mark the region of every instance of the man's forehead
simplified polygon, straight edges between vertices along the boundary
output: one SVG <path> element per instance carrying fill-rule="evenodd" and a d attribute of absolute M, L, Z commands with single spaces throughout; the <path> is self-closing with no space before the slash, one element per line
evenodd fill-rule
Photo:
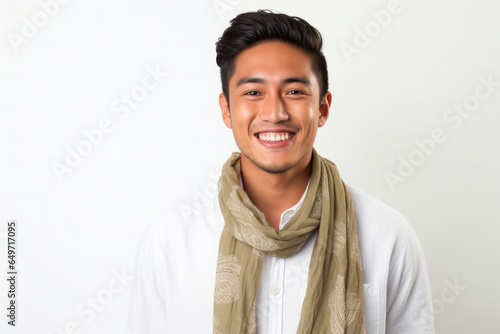
<path fill-rule="evenodd" d="M 311 58 L 309 54 L 297 47 L 287 43 L 275 41 L 269 41 L 260 43 L 242 51 L 235 59 L 233 72 L 230 80 L 233 86 L 238 86 L 244 83 L 266 83 L 271 79 L 282 81 L 283 83 L 298 82 L 310 85 L 316 78 L 311 67 Z"/>

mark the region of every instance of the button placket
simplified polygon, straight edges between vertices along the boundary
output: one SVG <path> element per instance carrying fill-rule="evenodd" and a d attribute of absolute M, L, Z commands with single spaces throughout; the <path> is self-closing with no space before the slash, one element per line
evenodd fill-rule
<path fill-rule="evenodd" d="M 272 258 L 273 263 L 272 270 L 272 277 L 270 289 L 270 297 L 269 299 L 271 303 L 270 308 L 272 316 L 270 319 L 271 321 L 270 325 L 271 333 L 282 333 L 283 327 L 283 294 L 284 280 L 285 260 L 278 258 Z"/>

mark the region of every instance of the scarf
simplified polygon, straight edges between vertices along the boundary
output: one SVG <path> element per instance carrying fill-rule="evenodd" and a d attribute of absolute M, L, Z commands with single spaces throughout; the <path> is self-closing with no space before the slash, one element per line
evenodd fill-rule
<path fill-rule="evenodd" d="M 361 261 L 353 207 L 349 194 L 334 164 L 318 155 L 313 148 L 312 159 L 312 173 L 309 186 L 303 204 L 282 230 L 277 231 L 268 224 L 263 213 L 255 207 L 239 184 L 241 170 L 239 153 L 233 153 L 223 167 L 219 185 L 219 201 L 225 223 L 220 239 L 215 284 L 213 334 L 256 334 L 255 300 L 260 280 L 265 254 L 281 258 L 287 258 L 297 253 L 316 230 L 318 234 L 311 257 L 306 292 L 301 311 L 298 333 L 365 334 L 365 327 L 363 309 L 363 289 Z"/>

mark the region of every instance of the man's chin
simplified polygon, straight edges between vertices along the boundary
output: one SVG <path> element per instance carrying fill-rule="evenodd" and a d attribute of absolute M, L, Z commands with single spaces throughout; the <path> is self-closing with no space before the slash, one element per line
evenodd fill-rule
<path fill-rule="evenodd" d="M 269 164 L 260 163 L 256 163 L 254 162 L 258 168 L 270 174 L 282 174 L 290 170 L 293 166 L 293 164 L 282 164 L 284 163 L 277 164 L 273 164 L 269 163 Z"/>
<path fill-rule="evenodd" d="M 245 155 L 244 157 L 259 169 L 267 173 L 272 174 L 282 174 L 287 172 L 293 168 L 296 164 L 296 161 L 291 160 L 288 156 L 282 154 L 272 156 L 266 155 L 258 157 Z M 242 152 L 242 157 L 244 155 Z"/>

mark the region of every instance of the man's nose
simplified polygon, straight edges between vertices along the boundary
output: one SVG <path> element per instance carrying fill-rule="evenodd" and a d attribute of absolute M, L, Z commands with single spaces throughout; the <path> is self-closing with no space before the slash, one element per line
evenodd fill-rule
<path fill-rule="evenodd" d="M 265 99 L 263 106 L 262 105 L 263 109 L 261 113 L 261 119 L 273 123 L 277 123 L 288 120 L 289 116 L 286 110 L 285 105 L 282 98 L 279 94 L 268 94 Z"/>

